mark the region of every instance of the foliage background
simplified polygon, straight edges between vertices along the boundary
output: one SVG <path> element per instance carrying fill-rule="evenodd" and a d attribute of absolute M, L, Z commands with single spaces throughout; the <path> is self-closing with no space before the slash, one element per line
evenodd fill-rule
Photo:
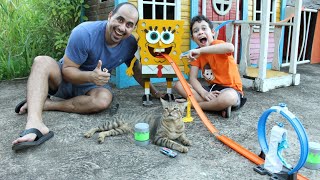
<path fill-rule="evenodd" d="M 28 76 L 34 57 L 41 55 L 47 55 L 59 60 L 64 53 L 68 38 L 72 29 L 82 21 L 88 20 L 83 14 L 83 8 L 88 8 L 88 4 L 84 4 L 84 0 L 10 0 L 0 0 L 0 80 L 18 78 Z"/>

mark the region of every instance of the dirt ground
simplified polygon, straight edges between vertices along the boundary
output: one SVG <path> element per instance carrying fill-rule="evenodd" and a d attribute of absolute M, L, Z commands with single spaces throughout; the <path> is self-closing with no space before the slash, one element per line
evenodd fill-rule
<path fill-rule="evenodd" d="M 0 130 L 1 134 L 0 145 L 0 179 L 106 179 L 172 179 L 176 180 L 195 179 L 269 179 L 269 177 L 260 175 L 252 170 L 256 165 L 228 147 L 214 137 L 206 128 L 194 110 L 192 110 L 193 123 L 186 123 L 186 134 L 193 143 L 186 154 L 178 153 L 177 158 L 170 158 L 160 153 L 158 146 L 150 145 L 144 147 L 136 146 L 132 135 L 125 135 L 108 138 L 103 144 L 97 144 L 97 135 L 88 140 L 82 136 L 84 132 L 102 123 L 109 115 L 108 110 L 97 114 L 84 115 L 60 112 L 43 112 L 44 123 L 56 134 L 53 138 L 38 147 L 15 153 L 11 148 L 11 143 L 25 127 L 26 115 L 18 115 L 14 113 L 14 106 L 25 97 L 26 89 L 26 80 L 15 80 L 0 82 L 0 105 L 2 109 L 0 116 Z M 309 140 L 320 143 L 320 111 L 319 107 L 320 87 L 320 64 L 298 65 L 298 73 L 302 75 L 300 85 L 276 89 L 265 93 L 256 92 L 249 87 L 244 88 L 248 100 L 243 108 L 232 113 L 232 118 L 224 119 L 216 114 L 206 112 L 207 116 L 220 133 L 230 138 L 252 152 L 259 154 L 260 150 L 257 134 L 257 124 L 262 113 L 271 107 L 285 102 L 288 108 L 301 122 L 306 130 Z M 141 100 L 144 91 L 141 87 L 137 86 L 124 89 L 114 89 L 116 100 L 120 105 L 118 113 L 144 112 L 160 108 L 160 100 L 154 100 L 154 107 L 143 107 Z M 269 116 L 267 126 L 267 133 L 279 121 L 285 123 L 285 127 L 288 131 L 289 149 L 284 151 L 284 156 L 287 161 L 294 166 L 298 162 L 300 153 L 299 141 L 295 132 L 288 122 L 281 116 L 276 113 Z M 302 167 L 298 172 L 312 180 L 320 179 L 320 170 L 310 170 Z M 157 84 L 158 89 L 165 91 L 165 84 Z"/>

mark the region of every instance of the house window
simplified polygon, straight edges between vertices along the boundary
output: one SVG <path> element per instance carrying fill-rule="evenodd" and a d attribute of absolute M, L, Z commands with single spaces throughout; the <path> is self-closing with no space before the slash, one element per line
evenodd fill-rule
<path fill-rule="evenodd" d="M 227 14 L 227 12 L 228 14 L 232 6 L 232 0 L 212 0 L 212 2 L 213 8 L 218 15 L 222 15 L 222 16 Z"/>
<path fill-rule="evenodd" d="M 253 0 L 253 21 L 261 21 L 262 17 L 262 1 L 260 0 Z M 271 0 L 270 14 L 269 21 L 272 22 L 276 22 L 276 6 L 277 0 Z M 260 30 L 260 26 L 253 26 L 253 31 L 255 32 L 259 32 Z M 272 32 L 273 32 L 274 28 L 274 26 L 268 26 L 270 27 L 269 31 Z"/>
<path fill-rule="evenodd" d="M 181 7 L 181 1 L 179 0 L 139 0 L 138 3 L 138 7 L 140 14 L 140 19 L 156 19 L 173 20 L 177 20 L 181 19 L 180 15 Z"/>
<path fill-rule="evenodd" d="M 261 21 L 262 13 L 262 1 L 260 0 L 254 0 L 253 3 L 254 1 L 253 14 L 253 21 Z M 276 22 L 276 0 L 271 0 L 270 15 L 270 22 Z"/>

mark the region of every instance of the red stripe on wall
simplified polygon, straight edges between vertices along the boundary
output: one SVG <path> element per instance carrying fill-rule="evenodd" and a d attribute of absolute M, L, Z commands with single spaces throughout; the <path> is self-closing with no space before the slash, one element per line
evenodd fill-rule
<path fill-rule="evenodd" d="M 320 28 L 320 11 L 318 11 L 317 19 L 316 24 L 315 30 L 314 33 L 312 48 L 311 60 L 311 64 L 318 63 L 320 63 L 320 30 L 319 32 Z"/>

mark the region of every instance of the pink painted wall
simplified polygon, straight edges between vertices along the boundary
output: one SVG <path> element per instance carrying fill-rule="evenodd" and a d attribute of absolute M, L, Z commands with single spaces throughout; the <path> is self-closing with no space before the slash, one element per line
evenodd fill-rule
<path fill-rule="evenodd" d="M 257 64 L 258 60 L 259 60 L 260 50 L 260 37 L 259 33 L 254 33 L 251 35 L 250 44 L 250 54 L 251 64 Z M 274 45 L 275 47 L 274 40 L 274 33 L 269 33 L 268 47 L 268 51 L 267 62 L 272 62 L 274 51 Z"/>

